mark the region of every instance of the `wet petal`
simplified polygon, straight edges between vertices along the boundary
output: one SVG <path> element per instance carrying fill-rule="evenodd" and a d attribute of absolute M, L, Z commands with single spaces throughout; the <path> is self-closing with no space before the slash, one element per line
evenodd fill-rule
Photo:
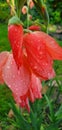
<path fill-rule="evenodd" d="M 53 69 L 52 66 L 53 62 L 51 57 L 48 53 L 46 49 L 45 43 L 42 41 L 41 37 L 41 33 L 38 34 L 38 32 L 32 32 L 34 33 L 26 34 L 24 37 L 24 45 L 26 49 L 28 62 L 33 72 L 39 76 L 44 79 L 49 79 L 53 77 L 54 77 L 55 74 Z"/>
<path fill-rule="evenodd" d="M 0 84 L 4 83 L 4 81 L 2 75 L 2 70 L 8 58 L 9 54 L 9 52 L 5 51 L 6 52 L 1 52 L 0 55 Z"/>
<path fill-rule="evenodd" d="M 0 71 L 0 84 L 3 84 L 4 82 L 2 75 L 2 71 Z"/>
<path fill-rule="evenodd" d="M 34 100 L 42 97 L 41 93 L 42 89 L 41 80 L 40 82 L 39 78 L 37 78 L 32 72 L 31 81 L 31 82 L 28 95 L 29 95 L 29 99 L 33 102 L 36 101 Z"/>
<path fill-rule="evenodd" d="M 45 42 L 46 48 L 48 52 L 52 57 L 54 60 L 62 60 L 62 47 L 60 46 L 59 45 L 55 40 L 55 39 L 43 32 L 38 32 L 39 35 L 41 35 L 41 38 L 43 42 L 44 44 Z"/>
<path fill-rule="evenodd" d="M 18 95 L 18 97 L 22 96 L 26 94 L 28 90 L 30 81 L 30 74 L 28 70 L 22 65 L 20 69 L 18 69 L 15 62 L 12 54 L 11 53 L 4 68 L 3 73 L 3 78 L 5 82 L 12 91 L 14 93 L 17 95 Z"/>
<path fill-rule="evenodd" d="M 29 113 L 30 111 L 30 109 L 29 102 L 27 94 L 24 95 L 20 97 L 14 93 L 13 94 L 14 98 L 16 102 L 19 106 L 23 108 L 23 107 L 27 109 L 28 111 Z"/>
<path fill-rule="evenodd" d="M 20 24 L 20 26 L 16 25 L 11 25 L 9 26 L 8 27 L 8 36 L 11 46 L 13 53 L 14 58 L 18 67 L 20 67 L 22 63 L 22 48 L 23 34 L 23 28 Z"/>
<path fill-rule="evenodd" d="M 3 67 L 6 62 L 8 58 L 9 54 L 9 52 L 5 51 L 3 52 L 1 52 L 0 55 L 0 67 L 1 69 L 2 65 Z"/>
<path fill-rule="evenodd" d="M 20 105 L 21 107 L 25 107 L 28 111 L 29 113 L 30 111 L 29 100 L 27 95 L 26 94 L 24 98 L 24 96 L 20 97 L 21 102 Z"/>

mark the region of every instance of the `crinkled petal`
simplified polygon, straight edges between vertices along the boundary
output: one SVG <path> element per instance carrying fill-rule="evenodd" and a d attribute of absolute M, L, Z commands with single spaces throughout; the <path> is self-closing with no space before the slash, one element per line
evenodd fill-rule
<path fill-rule="evenodd" d="M 37 99 L 40 99 L 42 97 L 42 93 L 40 92 L 42 92 L 42 88 L 41 81 L 40 82 L 39 78 L 37 78 L 32 72 L 31 81 L 30 87 L 28 93 L 29 96 L 28 96 L 31 101 L 33 102 Z"/>
<path fill-rule="evenodd" d="M 27 109 L 29 113 L 30 111 L 30 109 L 29 102 L 27 94 L 20 97 L 14 93 L 13 94 L 14 98 L 16 102 L 19 106 L 23 108 L 23 107 Z"/>
<path fill-rule="evenodd" d="M 42 86 L 40 81 L 39 78 L 37 78 L 32 72 L 31 76 L 31 80 L 30 85 L 28 91 L 25 95 L 19 97 L 18 95 L 15 95 L 15 93 L 13 94 L 16 102 L 23 108 L 24 106 L 28 111 L 29 112 L 30 112 L 29 99 L 32 103 L 33 102 L 37 99 L 38 99 L 42 98 Z"/>
<path fill-rule="evenodd" d="M 41 34 L 41 38 L 43 42 L 44 44 L 45 42 L 46 48 L 48 52 L 51 56 L 53 59 L 54 60 L 62 60 L 62 47 L 60 46 L 59 45 L 55 40 L 55 39 L 43 32 L 38 32 L 40 36 Z"/>
<path fill-rule="evenodd" d="M 18 69 L 15 62 L 12 54 L 11 53 L 8 59 L 6 64 L 5 65 L 5 66 L 3 70 L 3 78 L 5 82 L 11 90 L 11 91 L 17 95 L 18 95 L 18 98 L 21 96 L 25 95 L 27 92 L 29 87 L 30 79 L 30 74 L 28 70 L 22 65 L 20 68 L 21 69 Z"/>
<path fill-rule="evenodd" d="M 21 103 L 20 101 L 20 106 L 23 107 L 25 107 L 28 111 L 29 113 L 30 111 L 30 109 L 29 100 L 26 94 L 24 98 L 24 96 L 22 97 L 20 97 Z"/>
<path fill-rule="evenodd" d="M 45 79 L 49 79 L 55 76 L 55 75 L 54 71 L 52 67 L 53 61 L 51 57 L 48 53 L 46 49 L 45 42 L 44 44 L 41 38 L 41 33 L 36 32 L 32 32 L 34 33 L 25 34 L 24 39 L 24 45 L 26 49 L 27 57 L 28 62 L 30 66 L 34 73 L 41 77 L 41 78 Z"/>
<path fill-rule="evenodd" d="M 2 71 L 3 67 L 5 64 L 8 58 L 9 54 L 9 52 L 5 51 L 3 52 L 1 52 L 0 55 L 0 84 L 3 84 L 4 82 L 2 75 Z"/>

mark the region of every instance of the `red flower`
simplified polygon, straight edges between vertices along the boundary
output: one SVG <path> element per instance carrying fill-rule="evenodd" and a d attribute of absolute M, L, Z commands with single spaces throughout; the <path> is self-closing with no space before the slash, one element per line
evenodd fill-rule
<path fill-rule="evenodd" d="M 26 49 L 27 55 L 27 59 L 29 64 L 32 69 L 32 70 L 35 74 L 43 79 L 49 79 L 53 77 L 54 77 L 55 74 L 53 68 L 52 69 L 53 61 L 53 60 L 49 53 L 47 52 L 45 42 L 44 44 L 44 39 L 42 40 L 41 36 L 42 38 L 41 32 L 32 32 L 34 33 L 26 34 L 24 37 L 24 45 Z"/>
<path fill-rule="evenodd" d="M 23 33 L 23 29 L 21 25 L 15 26 L 17 25 L 10 25 L 8 31 L 9 40 L 10 42 L 13 54 L 11 53 L 6 52 L 0 53 L 0 83 L 4 81 L 8 86 L 11 90 L 15 99 L 15 101 L 22 107 L 26 107 L 30 112 L 29 100 L 34 103 L 35 99 L 43 97 L 41 95 L 42 88 L 41 83 L 39 77 L 42 79 L 49 79 L 55 76 L 55 73 L 53 69 L 53 59 L 57 59 L 62 60 L 62 47 L 61 47 L 57 44 L 55 40 L 45 33 L 43 32 L 38 31 L 30 33 L 24 34 Z"/>
<path fill-rule="evenodd" d="M 32 73 L 29 71 L 29 68 L 27 68 L 26 64 L 23 63 L 19 69 L 18 69 L 12 54 L 9 54 L 8 52 L 4 52 L 0 54 L 1 58 L 3 58 L 2 60 L 2 62 L 0 62 L 1 71 L 0 76 L 1 77 L 0 80 L 0 84 L 2 80 L 1 79 L 2 78 L 4 82 L 3 83 L 5 82 L 11 90 L 14 96 L 16 102 L 22 107 L 26 107 L 28 110 L 29 112 L 30 110 L 29 103 L 29 99 L 33 102 L 34 102 L 36 98 L 41 98 L 41 90 L 42 88 L 40 80 Z M 5 54 L 4 57 L 3 57 L 3 53 Z M 5 64 L 2 63 L 6 62 L 5 63 Z M 5 59 L 6 58 L 8 59 Z"/>

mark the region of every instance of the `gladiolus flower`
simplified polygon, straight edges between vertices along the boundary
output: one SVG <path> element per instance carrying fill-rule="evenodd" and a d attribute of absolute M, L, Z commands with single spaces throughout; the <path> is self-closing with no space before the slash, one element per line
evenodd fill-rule
<path fill-rule="evenodd" d="M 40 79 L 47 80 L 52 78 L 56 75 L 55 74 L 53 67 L 53 60 L 58 59 L 58 60 L 62 60 L 62 47 L 59 46 L 54 39 L 45 33 L 40 31 L 37 31 L 29 33 L 23 34 L 23 27 L 20 26 L 22 25 L 10 25 L 8 28 L 8 35 L 12 50 L 12 53 L 4 52 L 0 53 L 0 83 L 4 81 L 8 86 L 11 90 L 13 94 L 15 101 L 22 107 L 26 107 L 29 112 L 30 112 L 29 99 L 32 103 L 33 102 L 37 99 L 42 97 L 42 88 Z"/>
<path fill-rule="evenodd" d="M 13 56 L 13 54 L 6 52 L 2 52 L 4 53 L 0 53 L 0 56 L 2 60 L 1 59 L 0 65 L 1 69 L 0 67 L 0 73 L 1 71 L 0 75 L 1 79 L 0 77 L 0 83 L 4 83 L 4 82 L 8 85 L 12 92 L 14 96 L 16 102 L 22 107 L 26 107 L 30 113 L 29 99 L 30 100 L 33 102 L 34 102 L 36 98 L 41 98 L 41 90 L 42 88 L 40 80 L 32 73 L 30 72 L 26 65 L 26 64 L 23 63 L 19 69 L 18 69 L 14 59 Z"/>

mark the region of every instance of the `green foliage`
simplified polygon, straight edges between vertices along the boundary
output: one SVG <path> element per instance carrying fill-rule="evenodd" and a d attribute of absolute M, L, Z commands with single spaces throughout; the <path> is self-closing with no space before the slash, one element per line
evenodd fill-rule
<path fill-rule="evenodd" d="M 3 120 L 5 116 L 6 117 L 7 114 L 9 110 L 10 109 L 8 104 L 9 102 L 10 96 L 11 98 L 11 93 L 9 89 L 8 89 L 6 85 L 0 85 L 0 121 L 4 121 Z M 4 97 L 4 95 L 5 95 L 5 96 Z M 2 122 L 0 122 L 0 123 L 1 123 Z"/>
<path fill-rule="evenodd" d="M 0 23 L 3 22 L 7 23 L 10 16 L 10 10 L 7 4 L 5 3 L 7 2 L 1 2 L 0 0 Z"/>
<path fill-rule="evenodd" d="M 7 35 L 7 25 L 5 24 L 0 24 L 0 52 L 6 50 L 10 50 L 10 46 Z"/>
<path fill-rule="evenodd" d="M 56 24 L 62 24 L 62 1 L 56 0 L 47 0 L 46 3 L 47 5 L 50 18 L 50 22 Z"/>

